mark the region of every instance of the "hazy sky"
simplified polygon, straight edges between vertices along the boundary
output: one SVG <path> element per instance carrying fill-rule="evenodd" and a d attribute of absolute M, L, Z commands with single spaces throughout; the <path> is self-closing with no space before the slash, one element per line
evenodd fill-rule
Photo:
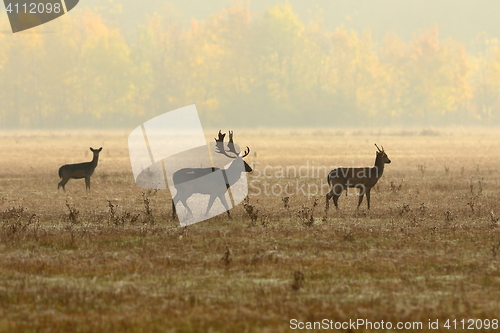
<path fill-rule="evenodd" d="M 288 2 L 301 19 L 305 23 L 322 9 L 325 24 L 328 29 L 332 30 L 342 24 L 349 28 L 361 31 L 367 29 L 372 30 L 374 41 L 381 41 L 386 31 L 394 31 L 403 39 L 408 40 L 420 29 L 427 28 L 435 24 L 439 27 L 440 38 L 451 37 L 467 44 L 481 32 L 486 32 L 489 37 L 500 38 L 500 0 L 376 0 L 290 0 L 286 1 L 266 0 L 251 0 L 250 5 L 250 10 L 258 16 L 263 14 L 266 8 L 270 8 L 281 2 Z M 82 9 L 86 7 L 101 8 L 104 18 L 107 18 L 106 7 L 121 6 L 122 13 L 120 24 L 125 33 L 133 31 L 138 24 L 145 22 L 147 16 L 162 8 L 166 2 L 173 5 L 187 26 L 191 18 L 202 20 L 228 6 L 234 4 L 234 0 L 172 0 L 168 1 L 158 0 L 139 1 L 135 0 L 82 0 L 74 10 Z M 2 30 L 10 30 L 7 21 L 3 20 Z M 0 15 L 5 15 L 5 9 L 1 6 Z"/>
<path fill-rule="evenodd" d="M 496 37 L 500 32 L 500 1 L 495 0 L 375 0 L 289 0 L 288 2 L 305 23 L 318 8 L 323 9 L 325 23 L 328 28 L 333 29 L 341 24 L 357 30 L 371 29 L 376 39 L 386 31 L 395 31 L 404 39 L 410 39 L 413 33 L 421 29 L 437 24 L 442 37 L 449 37 L 468 42 L 480 32 L 485 31 L 492 37 Z M 198 19 L 203 19 L 209 14 L 234 2 L 226 0 L 198 1 L 176 1 L 170 1 L 184 17 L 194 17 Z M 281 1 L 254 0 L 250 2 L 251 10 L 259 14 L 267 8 L 274 6 Z"/>
<path fill-rule="evenodd" d="M 500 0 L 494 0 L 353 0 L 288 0 L 294 11 L 299 15 L 303 22 L 307 22 L 318 10 L 322 9 L 326 26 L 332 30 L 343 23 L 348 28 L 359 30 L 371 29 L 375 40 L 380 40 L 386 31 L 394 31 L 404 39 L 410 39 L 414 33 L 421 29 L 437 24 L 439 28 L 441 38 L 451 37 L 467 44 L 479 33 L 484 31 L 491 37 L 499 37 L 500 29 Z M 212 0 L 208 1 L 198 0 L 173 0 L 169 1 L 157 0 L 150 0 L 146 2 L 134 0 L 115 0 L 110 3 L 121 4 L 124 13 L 129 19 L 134 24 L 143 20 L 145 16 L 152 13 L 162 7 L 165 2 L 172 3 L 184 21 L 188 23 L 191 17 L 202 20 L 235 2 L 231 0 Z M 266 9 L 287 1 L 251 0 L 250 10 L 260 16 Z M 102 6 L 105 0 L 82 0 L 78 6 Z"/>

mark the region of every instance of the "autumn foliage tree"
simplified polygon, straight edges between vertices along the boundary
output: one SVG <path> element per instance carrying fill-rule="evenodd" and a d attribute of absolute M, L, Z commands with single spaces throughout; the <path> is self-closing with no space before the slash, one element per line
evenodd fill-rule
<path fill-rule="evenodd" d="M 261 13 L 250 13 L 248 2 L 237 2 L 231 6 L 200 21 L 192 19 L 189 25 L 185 25 L 172 6 L 167 5 L 135 29 L 135 38 L 125 39 L 120 30 L 91 10 L 54 23 L 55 34 L 31 34 L 0 35 L 0 128 L 46 128 L 132 126 L 157 115 L 190 104 L 196 104 L 204 123 L 218 127 L 233 126 L 367 126 L 373 124 L 396 125 L 499 124 L 500 115 L 500 46 L 497 40 L 481 35 L 475 40 L 475 48 L 468 48 L 456 40 L 440 38 L 437 25 L 415 33 L 411 40 L 405 42 L 394 33 L 388 33 L 379 44 L 374 41 L 370 31 L 357 32 L 341 25 L 332 31 L 326 30 L 321 14 L 308 22 L 302 22 L 289 4 L 280 4 Z"/>

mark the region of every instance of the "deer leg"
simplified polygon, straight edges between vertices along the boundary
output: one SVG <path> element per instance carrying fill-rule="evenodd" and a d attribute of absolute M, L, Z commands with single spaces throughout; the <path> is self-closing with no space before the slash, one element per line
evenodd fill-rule
<path fill-rule="evenodd" d="M 370 190 L 372 189 L 368 189 L 366 190 L 366 194 L 367 202 L 368 210 L 370 210 Z"/>
<path fill-rule="evenodd" d="M 86 176 L 88 177 L 85 177 L 85 180 L 86 188 L 89 192 L 90 190 L 90 176 Z"/>
<path fill-rule="evenodd" d="M 224 195 L 220 196 L 219 197 L 219 198 L 226 210 L 229 218 L 231 219 L 232 218 L 230 214 L 229 208 L 228 206 Z"/>
<path fill-rule="evenodd" d="M 338 200 L 340 196 L 341 195 L 335 194 L 333 196 L 333 201 L 335 206 L 337 210 L 339 209 L 338 204 Z"/>
<path fill-rule="evenodd" d="M 334 194 L 333 195 L 333 190 L 329 192 L 326 195 L 326 204 L 325 211 L 328 211 L 329 207 L 329 200 L 331 199 Z"/>
<path fill-rule="evenodd" d="M 193 214 L 191 210 L 187 204 L 187 198 L 181 198 L 180 200 L 183 204 L 186 209 L 188 210 L 188 214 L 192 216 Z"/>
<path fill-rule="evenodd" d="M 184 206 L 187 210 L 189 215 L 192 215 L 192 212 L 187 204 L 187 198 L 182 198 L 180 197 L 180 193 L 179 190 L 172 200 L 172 218 L 174 218 L 177 216 L 176 207 L 175 205 L 180 201 Z"/>
<path fill-rule="evenodd" d="M 364 194 L 365 193 L 360 193 L 359 195 L 359 199 L 357 208 L 358 210 L 363 200 Z"/>
<path fill-rule="evenodd" d="M 65 184 L 68 182 L 69 178 L 63 178 L 58 184 L 58 191 L 61 186 L 65 192 Z"/>
<path fill-rule="evenodd" d="M 172 219 L 175 219 L 177 215 L 176 211 L 175 202 L 177 196 L 175 196 L 172 200 Z"/>
<path fill-rule="evenodd" d="M 215 195 L 211 195 L 209 201 L 206 212 L 205 211 L 205 216 L 208 215 L 209 211 L 211 208 L 214 202 L 216 197 Z"/>
<path fill-rule="evenodd" d="M 359 189 L 359 199 L 357 208 L 358 210 L 363 200 L 364 195 L 366 191 L 366 187 L 362 184 L 358 185 L 355 187 Z"/>
<path fill-rule="evenodd" d="M 334 204 L 337 210 L 339 208 L 338 205 L 338 200 L 344 190 L 344 185 L 338 183 L 334 185 L 333 186 L 331 193 L 331 194 L 333 197 Z"/>

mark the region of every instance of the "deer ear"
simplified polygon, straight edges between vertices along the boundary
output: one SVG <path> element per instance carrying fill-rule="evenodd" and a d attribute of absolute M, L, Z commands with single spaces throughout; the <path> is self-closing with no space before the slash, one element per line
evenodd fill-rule
<path fill-rule="evenodd" d="M 90 151 L 93 151 L 93 149 L 94 148 L 90 147 Z"/>
<path fill-rule="evenodd" d="M 98 151 L 100 151 L 98 152 L 102 151 L 102 147 L 100 147 Z"/>

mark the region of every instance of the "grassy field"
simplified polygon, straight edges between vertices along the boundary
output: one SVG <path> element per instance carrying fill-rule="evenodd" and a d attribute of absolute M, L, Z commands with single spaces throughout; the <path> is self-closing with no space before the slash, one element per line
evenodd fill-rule
<path fill-rule="evenodd" d="M 361 319 L 392 324 L 392 329 L 363 326 L 354 331 L 426 331 L 429 323 L 438 320 L 439 331 L 456 331 L 443 326 L 448 319 L 461 328 L 461 320 L 488 319 L 474 322 L 474 328 L 500 320 L 500 133 L 496 130 L 389 130 L 373 132 L 358 130 L 235 130 L 235 141 L 253 150 L 245 160 L 255 168 L 249 176 L 249 198 L 232 210 L 232 221 L 225 214 L 184 228 L 171 218 L 169 191 L 142 190 L 135 185 L 128 158 L 127 132 L 0 132 L 0 332 L 290 332 L 290 320 L 317 322 L 327 319 L 340 323 Z M 357 212 L 357 195 L 353 189 L 339 199 L 340 209 L 324 213 L 326 172 L 337 166 L 372 166 L 375 158 L 375 143 L 383 145 L 392 163 L 386 166 L 384 175 L 372 191 L 371 210 L 367 210 L 365 201 Z M 90 147 L 104 147 L 88 194 L 83 180 L 69 180 L 65 192 L 57 190 L 59 165 L 91 160 Z M 407 323 L 408 330 L 396 330 L 397 322 Z M 412 324 L 421 321 L 423 330 Z M 215 132 L 206 134 L 211 141 Z"/>

